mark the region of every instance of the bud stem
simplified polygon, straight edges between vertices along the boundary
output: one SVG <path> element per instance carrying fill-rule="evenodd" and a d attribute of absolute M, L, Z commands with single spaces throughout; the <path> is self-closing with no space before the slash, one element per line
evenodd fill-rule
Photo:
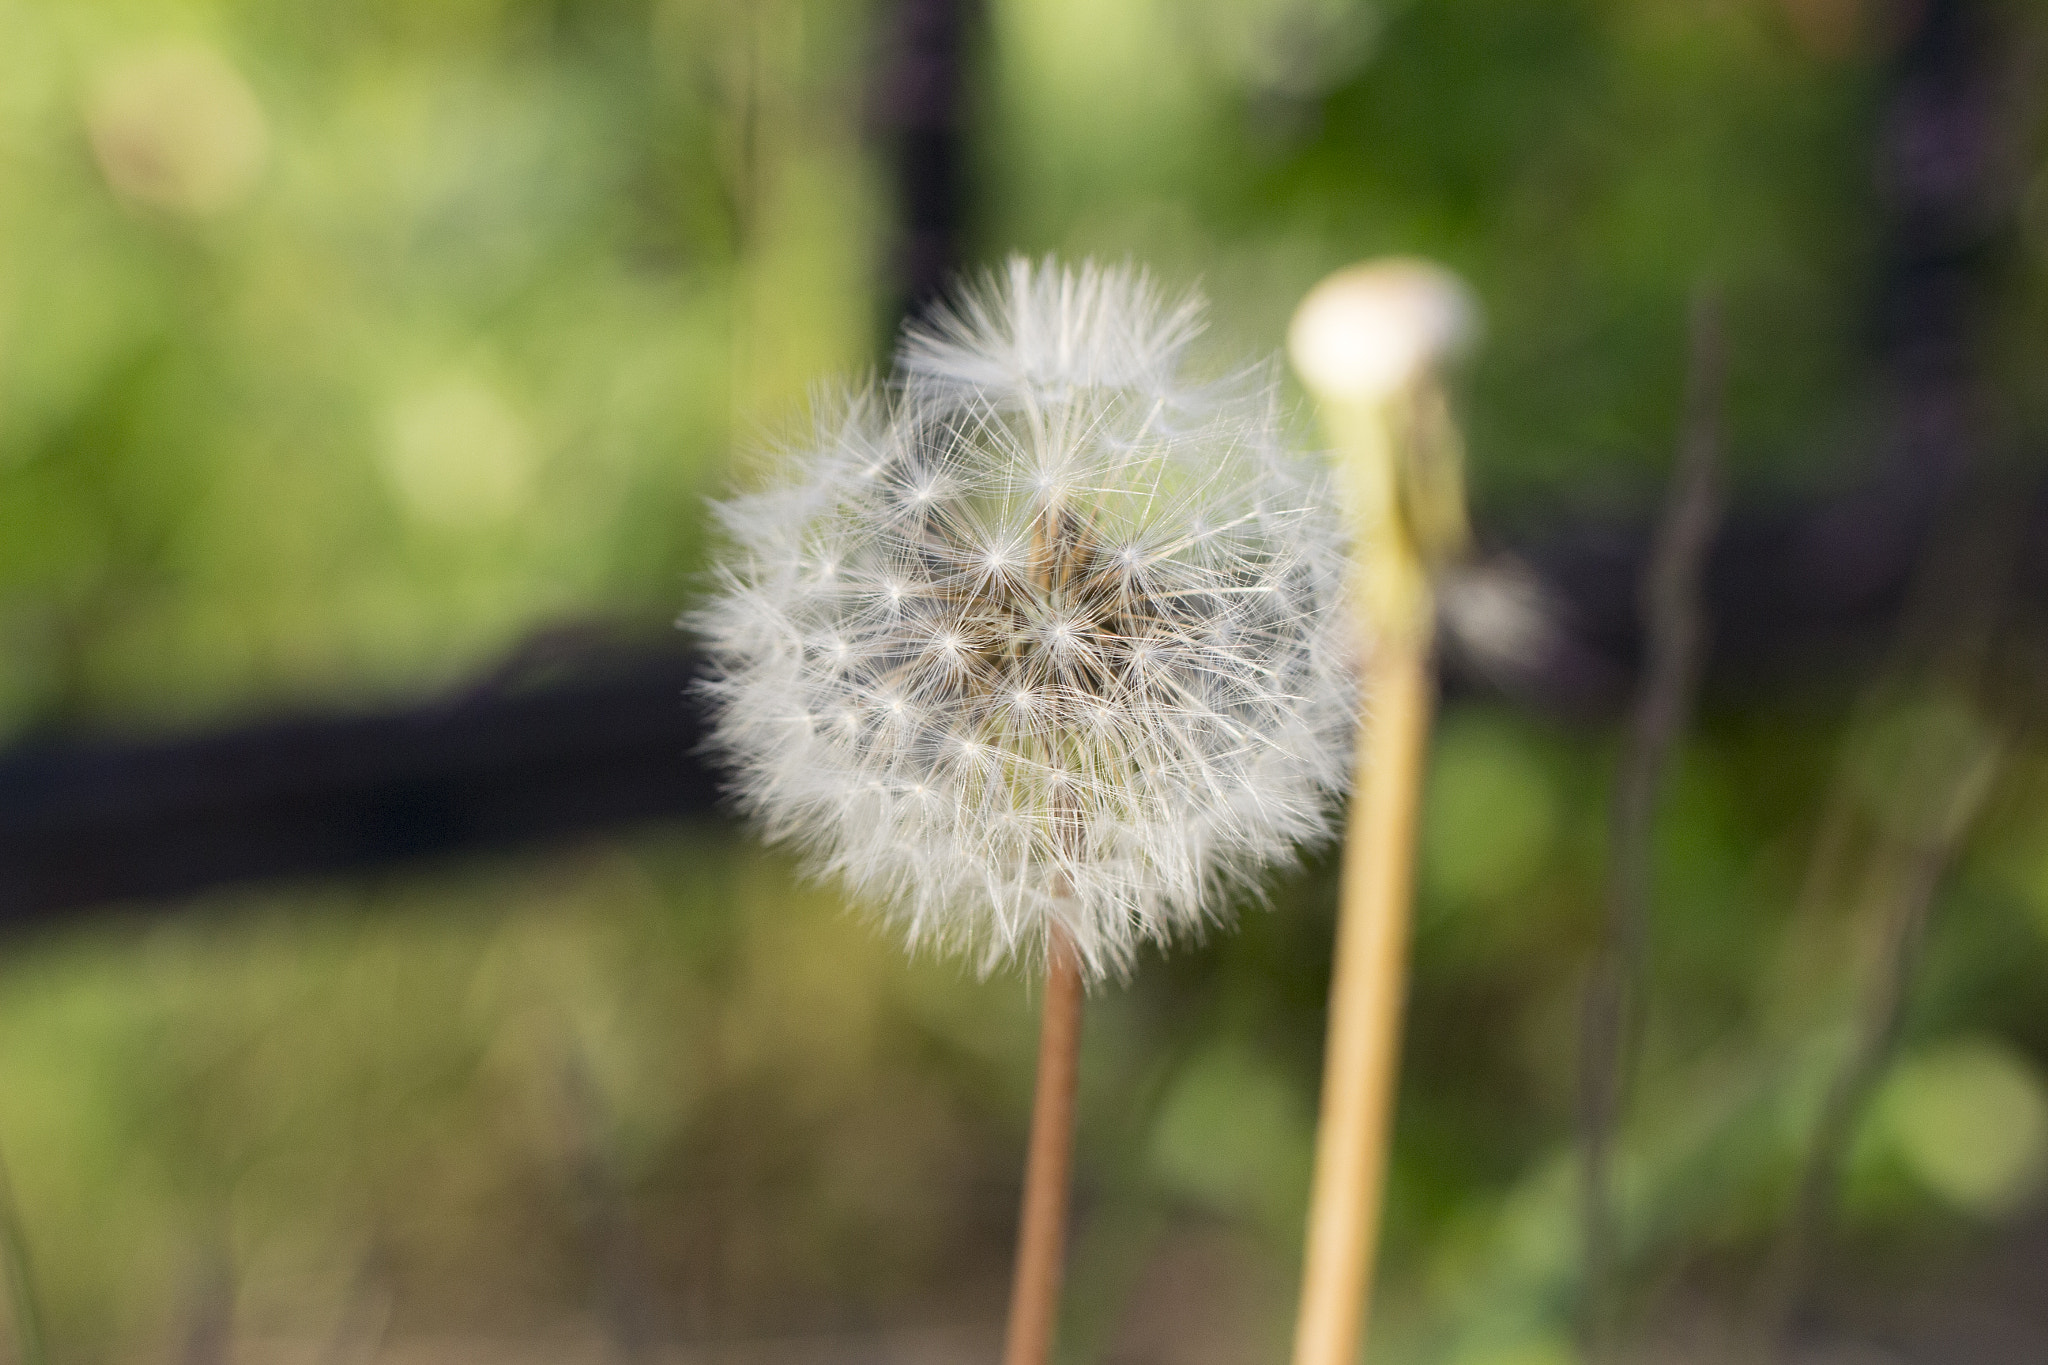
<path fill-rule="evenodd" d="M 1344 848 L 1323 1087 L 1294 1365 L 1354 1365 L 1367 1314 L 1389 1148 L 1405 990 L 1419 796 L 1432 709 L 1432 682 L 1427 635 L 1419 632 L 1384 635 L 1373 651 L 1368 693 L 1373 703 L 1358 740 L 1353 812 Z"/>

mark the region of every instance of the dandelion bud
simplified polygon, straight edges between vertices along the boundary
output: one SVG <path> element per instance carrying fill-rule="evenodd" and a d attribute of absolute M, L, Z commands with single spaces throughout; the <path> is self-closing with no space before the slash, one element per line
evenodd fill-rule
<path fill-rule="evenodd" d="M 1359 548 L 1361 599 L 1383 635 L 1412 635 L 1426 627 L 1430 612 L 1430 575 L 1464 551 L 1468 539 L 1461 440 L 1437 376 L 1443 364 L 1476 339 L 1479 309 L 1462 282 L 1447 269 L 1415 258 L 1388 258 L 1342 269 L 1315 286 L 1299 306 L 1290 328 L 1289 353 L 1304 384 L 1317 398 L 1347 477 Z"/>
<path fill-rule="evenodd" d="M 1270 367 L 1207 383 L 1185 377 L 1184 355 L 1200 329 L 1200 301 L 1166 302 L 1140 272 L 1015 261 L 903 341 L 898 384 L 828 405 L 808 442 L 785 452 L 767 486 L 720 507 L 731 542 L 714 600 L 694 617 L 713 661 L 714 740 L 730 761 L 743 807 L 906 932 L 911 943 L 968 952 L 983 970 L 1041 953 L 1058 925 L 1095 978 L 1124 970 L 1142 942 L 1165 942 L 1217 920 L 1264 867 L 1325 836 L 1346 772 L 1357 695 L 1341 593 L 1347 548 L 1326 473 L 1285 441 Z"/>
<path fill-rule="evenodd" d="M 1393 396 L 1431 369 L 1470 345 L 1478 331 L 1478 310 L 1464 284 L 1450 270 L 1413 258 L 1394 258 L 1347 268 L 1328 277 L 1305 298 L 1290 327 L 1289 353 L 1305 384 L 1327 403 L 1374 402 Z"/>

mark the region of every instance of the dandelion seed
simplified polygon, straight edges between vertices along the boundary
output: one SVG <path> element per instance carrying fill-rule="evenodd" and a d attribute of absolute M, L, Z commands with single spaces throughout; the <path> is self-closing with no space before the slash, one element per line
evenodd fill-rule
<path fill-rule="evenodd" d="M 851 396 L 821 418 L 812 441 L 786 453 L 769 485 L 720 509 L 733 546 L 715 600 L 693 617 L 714 663 L 715 732 L 746 808 L 920 943 L 969 953 L 983 970 L 1044 951 L 1059 930 L 1094 978 L 1125 971 L 1141 943 L 1170 941 L 1217 921 L 1267 866 L 1324 837 L 1346 776 L 1357 695 L 1347 612 L 1338 609 L 1348 558 L 1335 498 L 1322 465 L 1288 447 L 1269 368 L 1205 383 L 1186 378 L 1185 353 L 1201 328 L 1199 301 L 1166 302 L 1140 272 L 1018 261 L 904 340 L 896 386 Z"/>

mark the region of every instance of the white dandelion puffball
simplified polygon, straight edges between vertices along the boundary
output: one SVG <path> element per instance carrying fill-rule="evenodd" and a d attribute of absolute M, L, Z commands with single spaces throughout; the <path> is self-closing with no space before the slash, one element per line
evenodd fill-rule
<path fill-rule="evenodd" d="M 741 805 L 921 944 L 970 953 L 982 970 L 1045 952 L 1055 925 L 1067 933 L 1090 977 L 1124 972 L 1138 946 L 1201 930 L 1266 867 L 1325 834 L 1346 778 L 1357 698 L 1348 613 L 1340 608 L 1347 559 L 1337 502 L 1321 465 L 1286 443 L 1270 366 L 1206 384 L 1184 378 L 1184 354 L 1201 329 L 1199 299 L 1167 304 L 1141 272 L 1016 260 L 905 338 L 895 387 L 852 395 L 819 418 L 812 440 L 785 455 L 769 487 L 720 506 L 732 542 L 713 601 L 691 619 L 709 647 L 715 744 L 732 764 Z"/>

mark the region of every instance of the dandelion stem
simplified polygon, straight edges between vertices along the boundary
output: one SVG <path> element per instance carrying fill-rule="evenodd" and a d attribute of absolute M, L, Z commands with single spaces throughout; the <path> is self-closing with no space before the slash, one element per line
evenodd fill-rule
<path fill-rule="evenodd" d="M 1080 958 L 1064 929 L 1053 926 L 1049 942 L 1035 1092 L 1003 1365 L 1046 1365 L 1057 1325 L 1064 1264 L 1083 1000 Z"/>
<path fill-rule="evenodd" d="M 1384 640 L 1374 652 L 1369 690 L 1374 706 L 1359 735 L 1353 818 L 1344 853 L 1322 1096 L 1302 1293 L 1294 1347 L 1294 1365 L 1353 1365 L 1363 1336 L 1387 1163 L 1405 988 L 1417 806 L 1432 709 L 1432 678 L 1427 635 L 1414 633 Z"/>
<path fill-rule="evenodd" d="M 1354 519 L 1353 593 L 1368 650 L 1365 689 L 1370 708 L 1357 730 L 1351 805 L 1343 855 L 1322 1094 L 1293 1365 L 1353 1365 L 1363 1342 L 1390 1147 L 1406 981 L 1418 809 L 1433 706 L 1434 572 L 1463 552 L 1468 537 L 1460 441 L 1437 368 L 1468 332 L 1473 307 L 1452 275 L 1422 261 L 1389 260 L 1342 269 L 1310 291 L 1290 325 L 1290 349 L 1297 371 L 1317 397 L 1346 481 Z"/>

